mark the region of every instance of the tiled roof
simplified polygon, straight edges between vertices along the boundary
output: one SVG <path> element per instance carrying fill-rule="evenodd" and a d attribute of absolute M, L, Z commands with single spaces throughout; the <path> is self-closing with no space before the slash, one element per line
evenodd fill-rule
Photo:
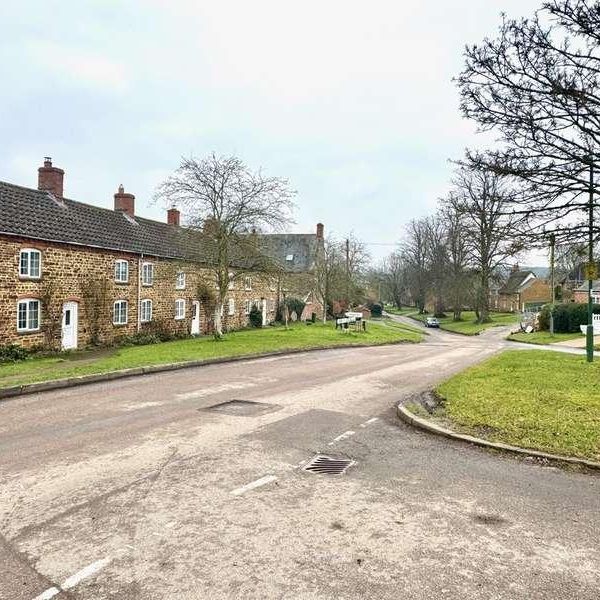
<path fill-rule="evenodd" d="M 47 192 L 0 182 L 0 234 L 128 252 L 162 257 L 202 261 L 208 254 L 208 239 L 199 231 L 138 217 L 129 217 L 123 213 L 67 199 L 57 199 Z M 260 236 L 266 246 L 268 254 L 282 264 L 285 271 L 300 272 L 312 268 L 317 246 L 316 234 L 267 234 Z M 293 260 L 285 260 L 292 254 Z"/>
<path fill-rule="evenodd" d="M 515 271 L 510 274 L 508 279 L 504 285 L 499 289 L 499 294 L 513 294 L 517 293 L 521 291 L 521 287 L 525 282 L 529 276 L 534 275 L 531 271 Z"/>

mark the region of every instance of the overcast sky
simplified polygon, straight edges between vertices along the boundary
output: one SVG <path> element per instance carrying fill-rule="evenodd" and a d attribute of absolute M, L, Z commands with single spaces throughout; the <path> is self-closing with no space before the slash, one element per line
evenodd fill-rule
<path fill-rule="evenodd" d="M 343 236 L 351 231 L 370 244 L 394 244 L 409 219 L 430 213 L 447 188 L 452 169 L 447 159 L 460 157 L 465 146 L 479 144 L 473 125 L 459 116 L 457 91 L 450 79 L 461 70 L 463 45 L 494 34 L 503 11 L 512 16 L 531 15 L 541 0 L 486 0 L 358 2 L 346 0 L 288 2 L 280 0 L 196 1 L 188 0 L 140 1 L 23 0 L 2 3 L 0 47 L 0 179 L 35 188 L 43 155 L 65 170 L 65 196 L 109 208 L 119 183 L 136 195 L 136 213 L 164 220 L 164 207 L 150 204 L 154 187 L 176 167 L 182 155 L 237 154 L 252 168 L 262 167 L 269 174 L 287 177 L 298 192 L 295 231 L 312 231 L 318 221 L 325 222 L 326 232 Z M 390 252 L 393 246 L 370 246 L 376 258 Z"/>

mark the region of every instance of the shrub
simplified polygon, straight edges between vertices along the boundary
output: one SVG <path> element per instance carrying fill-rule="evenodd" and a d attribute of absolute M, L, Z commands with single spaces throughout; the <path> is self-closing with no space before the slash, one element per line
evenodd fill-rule
<path fill-rule="evenodd" d="M 263 327 L 263 319 L 262 312 L 256 304 L 253 304 L 251 310 L 249 314 L 249 320 L 251 327 L 258 328 Z"/>
<path fill-rule="evenodd" d="M 554 331 L 557 333 L 575 333 L 580 331 L 580 325 L 587 325 L 587 304 L 577 303 L 560 304 L 555 306 L 553 311 L 554 325 Z M 549 329 L 549 324 L 551 305 L 546 305 L 542 310 L 540 317 L 540 328 L 545 330 Z M 600 305 L 593 305 L 593 313 L 600 313 Z"/>
<path fill-rule="evenodd" d="M 292 298 L 287 298 L 285 303 L 289 310 L 290 316 L 294 311 L 296 314 L 299 321 L 302 316 L 305 306 L 305 302 L 297 298 L 291 297 Z"/>
<path fill-rule="evenodd" d="M 13 363 L 23 361 L 27 359 L 30 355 L 30 351 L 22 347 L 15 344 L 9 344 L 5 345 L 0 345 L 0 363 Z"/>
<path fill-rule="evenodd" d="M 383 309 L 382 305 L 378 303 L 373 303 L 370 308 L 371 312 L 371 316 L 375 318 L 381 318 L 382 316 Z"/>

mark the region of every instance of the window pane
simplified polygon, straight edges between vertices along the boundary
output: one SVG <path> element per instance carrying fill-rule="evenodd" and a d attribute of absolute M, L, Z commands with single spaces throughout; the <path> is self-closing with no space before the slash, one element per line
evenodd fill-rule
<path fill-rule="evenodd" d="M 29 302 L 28 329 L 37 329 L 39 326 L 39 301 L 35 300 Z"/>
<path fill-rule="evenodd" d="M 30 255 L 29 276 L 34 277 L 40 277 L 40 253 L 37 251 L 31 251 Z"/>
<path fill-rule="evenodd" d="M 27 302 L 18 302 L 18 329 L 27 329 Z"/>
<path fill-rule="evenodd" d="M 26 252 L 21 252 L 20 257 L 20 274 L 26 276 L 24 275 L 28 275 L 29 267 L 28 268 L 29 260 L 29 254 Z"/>

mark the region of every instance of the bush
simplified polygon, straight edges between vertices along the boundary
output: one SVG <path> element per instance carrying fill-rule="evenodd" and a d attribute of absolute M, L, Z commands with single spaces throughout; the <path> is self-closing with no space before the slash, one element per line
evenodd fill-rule
<path fill-rule="evenodd" d="M 256 304 L 253 304 L 251 310 L 249 314 L 249 320 L 251 327 L 258 328 L 263 327 L 263 319 L 262 312 Z"/>
<path fill-rule="evenodd" d="M 373 303 L 370 308 L 371 312 L 371 316 L 375 318 L 381 318 L 382 316 L 383 309 L 382 305 L 378 303 Z"/>
<path fill-rule="evenodd" d="M 123 346 L 137 346 L 144 345 L 161 343 L 163 341 L 160 336 L 154 333 L 143 332 L 139 332 L 131 335 L 125 336 L 120 340 L 119 344 Z"/>
<path fill-rule="evenodd" d="M 299 321 L 302 316 L 305 306 L 305 302 L 297 298 L 291 297 L 292 298 L 287 298 L 285 303 L 288 308 L 290 316 L 294 311 L 296 314 Z"/>
<path fill-rule="evenodd" d="M 580 331 L 580 325 L 587 325 L 587 304 L 577 303 L 560 304 L 555 306 L 553 311 L 554 325 L 554 331 L 557 333 L 576 333 Z M 549 330 L 550 311 L 552 306 L 548 305 L 543 307 L 540 317 L 540 329 Z M 593 313 L 600 313 L 600 305 L 593 305 Z"/>
<path fill-rule="evenodd" d="M 23 361 L 27 359 L 30 355 L 30 351 L 22 347 L 15 344 L 9 344 L 5 345 L 0 345 L 0 363 L 13 363 Z"/>

